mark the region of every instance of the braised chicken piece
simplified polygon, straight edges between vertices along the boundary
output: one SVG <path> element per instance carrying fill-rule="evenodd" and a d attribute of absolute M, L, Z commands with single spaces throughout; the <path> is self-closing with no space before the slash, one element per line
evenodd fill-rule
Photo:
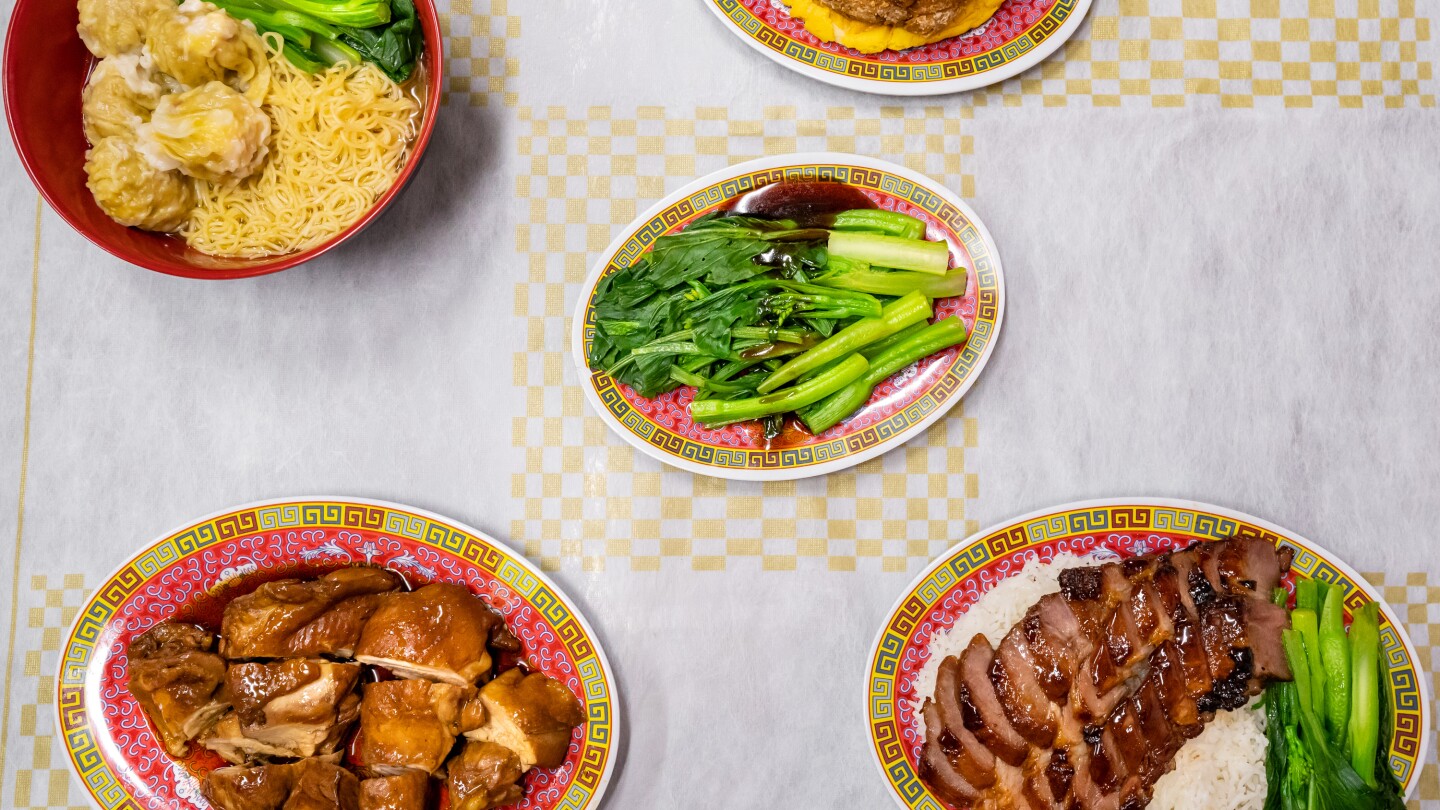
<path fill-rule="evenodd" d="M 190 624 L 160 623 L 134 639 L 128 647 L 129 669 L 128 688 L 156 728 L 168 752 L 175 757 L 185 757 L 189 742 L 205 732 L 229 708 L 222 695 L 225 673 L 224 660 L 211 651 L 214 644 L 214 635 Z"/>
<path fill-rule="evenodd" d="M 487 810 L 515 803 L 524 797 L 523 787 L 518 783 L 523 773 L 519 757 L 511 750 L 501 745 L 483 741 L 471 741 L 466 743 L 463 749 L 449 761 L 447 782 L 450 810 Z"/>
<path fill-rule="evenodd" d="M 934 34 L 944 30 L 968 8 L 965 0 L 819 0 L 823 5 L 847 17 L 869 24 L 902 27 L 915 33 L 925 35 Z"/>
<path fill-rule="evenodd" d="M 215 770 L 206 778 L 203 788 L 204 795 L 217 810 L 360 810 L 360 781 L 355 775 L 325 758 L 309 758 L 294 763 L 267 765 L 255 767 L 228 767 Z"/>
<path fill-rule="evenodd" d="M 377 568 L 355 567 L 341 569 L 315 580 L 280 580 L 264 584 L 252 593 L 234 599 L 225 609 L 222 622 L 220 652 L 231 659 L 333 656 L 351 658 L 363 627 L 380 602 L 381 595 L 398 589 L 403 584 L 399 576 Z"/>
<path fill-rule="evenodd" d="M 214 752 L 230 763 L 241 765 L 274 758 L 286 758 L 291 756 L 287 749 L 250 738 L 244 734 L 239 716 L 234 710 L 225 714 L 206 732 L 196 740 L 200 745 Z"/>
<path fill-rule="evenodd" d="M 381 775 L 397 773 L 409 768 L 432 774 L 438 770 L 453 747 L 459 728 L 463 690 L 456 685 L 416 679 L 383 681 L 365 685 L 361 709 L 360 761 L 369 772 Z"/>
<path fill-rule="evenodd" d="M 553 768 L 563 764 L 569 747 L 573 728 L 586 722 L 584 710 L 574 695 L 564 684 L 539 672 L 524 675 L 518 668 L 507 671 L 481 688 L 479 697 L 488 718 L 484 724 L 466 733 L 467 738 L 497 743 L 516 752 L 525 771 L 532 767 Z"/>
<path fill-rule="evenodd" d="M 399 592 L 386 595 L 365 626 L 355 650 L 355 658 L 363 663 L 385 667 L 401 678 L 425 678 L 467 687 L 492 668 L 492 660 L 486 644 L 503 624 L 502 618 L 481 599 L 462 586 L 446 583 L 435 583 L 410 592 Z"/>
<path fill-rule="evenodd" d="M 429 779 L 423 772 L 411 770 L 392 776 L 365 779 L 361 781 L 360 810 L 425 810 L 427 797 L 429 790 Z"/>
<path fill-rule="evenodd" d="M 227 674 L 227 685 L 242 735 L 267 747 L 269 755 L 298 758 L 330 753 L 336 750 L 344 734 L 359 715 L 360 699 L 354 689 L 362 671 L 359 664 L 343 664 L 320 660 L 289 659 L 267 663 L 244 663 L 232 665 Z"/>

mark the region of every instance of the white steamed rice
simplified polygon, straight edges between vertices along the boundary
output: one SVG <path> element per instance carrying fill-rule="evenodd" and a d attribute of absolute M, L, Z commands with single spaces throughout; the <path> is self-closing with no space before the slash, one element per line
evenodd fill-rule
<path fill-rule="evenodd" d="M 1151 810 L 1189 810 L 1200 806 L 1212 810 L 1262 810 L 1267 790 L 1265 767 L 1266 742 L 1264 714 L 1252 705 L 1237 711 L 1221 711 L 1198 737 L 1186 743 L 1176 758 L 1176 768 L 1156 782 Z M 915 693 L 920 698 L 912 704 L 922 737 L 925 723 L 919 712 L 925 696 L 933 695 L 938 664 L 947 656 L 960 654 L 977 632 L 985 635 L 995 646 L 1041 597 L 1059 591 L 1058 576 L 1063 569 L 1098 564 L 1097 560 L 1059 553 L 1049 564 L 1031 560 L 1022 571 L 998 583 L 969 608 L 949 630 L 937 633 L 930 641 L 930 658 L 917 676 Z"/>

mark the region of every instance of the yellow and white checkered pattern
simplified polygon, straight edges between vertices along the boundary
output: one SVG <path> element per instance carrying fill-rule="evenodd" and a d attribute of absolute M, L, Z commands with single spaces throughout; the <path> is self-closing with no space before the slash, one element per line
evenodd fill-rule
<path fill-rule="evenodd" d="M 66 574 L 57 581 L 41 574 L 30 577 L 28 592 L 20 599 L 20 618 L 16 630 L 16 652 L 24 667 L 14 671 L 9 702 L 18 720 L 18 737 L 9 740 L 5 753 L 7 768 L 13 775 L 13 781 L 7 780 L 8 795 L 0 798 L 0 806 L 21 810 L 33 808 L 65 808 L 86 810 L 90 807 L 82 787 L 72 779 L 61 739 L 55 737 L 55 679 L 60 659 L 63 638 L 89 594 L 81 574 Z"/>
<path fill-rule="evenodd" d="M 1419 46 L 1431 40 L 1430 19 L 1417 14 L 1416 0 L 1096 0 L 1085 25 L 1057 54 L 1029 72 L 971 96 L 975 105 L 1091 106 L 1095 107 L 1216 105 L 1227 108 L 1284 107 L 1434 107 L 1433 65 L 1420 57 Z"/>
<path fill-rule="evenodd" d="M 518 98 L 511 84 L 518 73 L 518 59 L 508 55 L 507 41 L 520 37 L 522 19 L 511 11 L 511 0 L 451 0 L 448 12 L 441 14 L 442 29 L 446 42 L 446 69 L 445 102 L 487 107 L 494 98 L 509 106 L 513 106 Z"/>
<path fill-rule="evenodd" d="M 615 233 L 665 194 L 712 170 L 762 155 L 823 150 L 889 155 L 969 196 L 974 182 L 963 167 L 974 146 L 963 126 L 970 112 L 886 107 L 867 116 L 853 108 L 829 108 L 808 115 L 793 107 L 768 108 L 760 119 L 735 118 L 719 107 L 677 111 L 655 107 L 624 113 L 606 107 L 575 114 L 561 108 L 519 110 L 524 130 L 518 146 L 530 169 L 517 178 L 516 197 L 528 203 L 528 221 L 517 228 L 517 246 L 527 265 L 527 277 L 515 287 L 515 315 L 526 323 L 526 349 L 514 356 L 514 383 L 526 391 L 524 415 L 514 417 L 513 440 L 525 453 L 524 471 L 513 476 L 513 495 L 522 512 L 512 523 L 511 536 L 550 571 L 569 561 L 593 572 L 614 564 L 648 572 L 676 565 L 702 571 L 740 568 L 903 571 L 921 568 L 932 556 L 978 527 L 966 517 L 966 500 L 977 497 L 978 483 L 965 464 L 966 452 L 977 444 L 977 427 L 960 409 L 906 447 L 843 473 L 800 482 L 753 484 L 698 477 L 664 466 L 613 436 L 598 416 L 586 410 L 568 346 L 580 284 Z"/>

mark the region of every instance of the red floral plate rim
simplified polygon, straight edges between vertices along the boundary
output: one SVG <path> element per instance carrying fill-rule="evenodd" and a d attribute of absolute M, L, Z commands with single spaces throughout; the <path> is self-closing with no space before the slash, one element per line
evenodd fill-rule
<path fill-rule="evenodd" d="M 1390 701 L 1395 719 L 1391 745 L 1391 765 L 1409 795 L 1416 790 L 1431 742 L 1432 702 L 1415 647 L 1395 612 L 1372 585 L 1332 553 L 1294 533 L 1244 513 L 1192 501 L 1168 499 L 1126 498 L 1077 502 L 1034 512 L 974 534 L 937 559 L 910 584 L 888 613 L 872 646 L 865 677 L 865 716 L 871 751 L 895 801 L 906 810 L 947 810 L 947 806 L 916 775 L 917 753 L 921 745 L 911 704 L 917 675 L 929 658 L 928 647 L 934 634 L 949 628 L 984 593 L 1034 560 L 1048 561 L 1059 551 L 1119 558 L 1161 550 L 1195 540 L 1216 540 L 1235 535 L 1257 536 L 1294 549 L 1293 577 L 1317 578 L 1345 587 L 1347 610 L 1374 601 L 1381 607 L 1381 639 L 1390 668 Z"/>
<path fill-rule="evenodd" d="M 978 89 L 1013 77 L 1046 59 L 1080 28 L 1092 0 L 1005 0 L 990 21 L 970 32 L 919 48 L 868 55 L 837 44 L 820 41 L 788 14 L 788 6 L 776 0 L 702 0 L 724 25 L 748 45 L 784 67 L 823 82 L 861 92 L 910 96 L 938 95 Z"/>
<path fill-rule="evenodd" d="M 1005 294 L 1000 256 L 987 230 L 970 207 L 938 182 L 890 162 L 843 153 L 804 153 L 761 158 L 714 172 L 671 194 L 627 226 L 596 262 L 581 292 L 574 320 L 572 351 L 586 399 L 621 438 L 660 461 L 699 474 L 739 480 L 789 480 L 825 474 L 859 464 L 914 438 L 945 414 L 969 390 L 990 358 L 1003 320 Z M 658 237 L 680 229 L 699 216 L 715 211 L 747 192 L 775 182 L 792 180 L 840 182 L 862 190 L 882 207 L 898 209 L 927 221 L 927 237 L 947 241 L 958 264 L 969 272 L 966 295 L 936 301 L 937 316 L 957 315 L 965 320 L 970 333 L 966 343 L 933 355 L 881 384 L 869 403 L 842 423 L 821 434 L 779 447 L 763 447 L 745 424 L 712 430 L 692 424 L 688 416 L 689 387 L 646 399 L 601 371 L 589 371 L 585 355 L 594 331 L 593 297 L 601 278 L 640 259 Z"/>
<path fill-rule="evenodd" d="M 56 694 L 56 723 L 72 767 L 95 806 L 109 810 L 144 807 L 180 810 L 210 807 L 200 794 L 197 774 L 222 763 L 200 749 L 178 762 L 167 754 L 123 683 L 126 672 L 124 642 L 165 618 L 217 618 L 219 607 L 238 591 L 284 575 L 309 575 L 353 564 L 380 564 L 418 582 L 445 581 L 464 583 L 500 612 L 524 644 L 526 657 L 538 669 L 566 683 L 584 704 L 588 722 L 576 730 L 565 763 L 559 768 L 526 774 L 526 798 L 514 807 L 526 810 L 598 808 L 616 764 L 621 727 L 614 674 L 597 636 L 571 599 L 525 558 L 482 532 L 424 510 L 374 500 L 343 497 L 310 497 L 264 501 L 223 510 L 169 532 L 143 547 L 106 578 L 84 605 L 64 641 Z"/>

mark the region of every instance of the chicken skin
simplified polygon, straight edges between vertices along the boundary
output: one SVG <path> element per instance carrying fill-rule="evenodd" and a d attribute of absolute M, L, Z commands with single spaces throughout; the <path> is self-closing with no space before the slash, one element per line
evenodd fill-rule
<path fill-rule="evenodd" d="M 128 647 L 129 667 L 128 688 L 158 731 L 166 749 L 174 757 L 184 757 L 188 750 L 188 743 L 206 731 L 229 707 L 222 694 L 225 675 L 224 660 L 210 650 L 214 643 L 214 635 L 196 626 L 176 623 L 161 623 L 134 639 Z"/>
<path fill-rule="evenodd" d="M 573 728 L 585 723 L 585 713 L 578 700 L 564 684 L 541 673 L 524 674 L 518 669 L 510 669 L 480 689 L 479 698 L 486 711 L 487 719 L 484 724 L 465 733 L 468 739 L 494 742 L 516 752 L 525 771 L 532 767 L 553 768 L 562 765 L 568 751 Z"/>
<path fill-rule="evenodd" d="M 487 646 L 493 634 L 503 627 L 503 619 L 481 599 L 462 586 L 448 583 L 434 583 L 413 591 L 388 594 L 366 623 L 355 650 L 355 658 L 363 663 L 385 667 L 401 678 L 423 678 L 467 687 L 492 669 L 492 659 Z"/>
<path fill-rule="evenodd" d="M 341 569 L 315 580 L 281 580 L 264 584 L 252 593 L 234 599 L 225 609 L 222 622 L 220 651 L 226 658 L 236 659 L 332 656 L 340 658 L 351 658 L 363 627 L 380 602 L 381 595 L 397 590 L 403 582 L 396 574 L 376 568 L 357 567 Z"/>

